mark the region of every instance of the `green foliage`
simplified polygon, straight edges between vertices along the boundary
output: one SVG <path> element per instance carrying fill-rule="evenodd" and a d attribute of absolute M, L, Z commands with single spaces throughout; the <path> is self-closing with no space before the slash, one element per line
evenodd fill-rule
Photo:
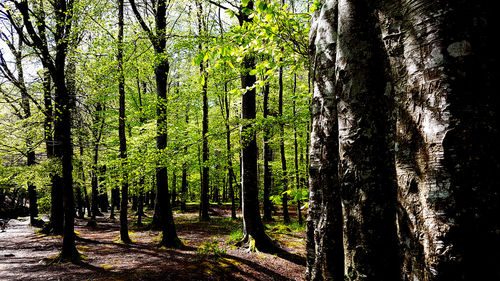
<path fill-rule="evenodd" d="M 240 132 L 240 126 L 246 125 L 257 134 L 260 147 L 263 132 L 268 130 L 272 149 L 278 155 L 280 138 L 279 129 L 283 124 L 286 159 L 290 164 L 293 157 L 293 126 L 297 127 L 299 152 L 303 156 L 298 168 L 301 179 L 308 179 L 307 158 L 310 93 L 308 83 L 307 37 L 309 30 L 308 1 L 295 1 L 293 6 L 281 6 L 280 1 L 254 1 L 253 11 L 247 7 L 248 1 L 242 1 L 243 13 L 253 16 L 253 22 L 240 26 L 235 16 L 238 11 L 227 10 L 217 19 L 218 8 L 203 0 L 203 19 L 209 28 L 198 34 L 195 1 L 172 1 L 167 16 L 167 53 L 155 54 L 150 42 L 137 21 L 132 17 L 126 17 L 124 40 L 124 65 L 126 101 L 127 161 L 120 160 L 118 145 L 118 67 L 116 59 L 117 46 L 116 3 L 109 1 L 76 0 L 75 5 L 74 30 L 69 39 L 79 38 L 69 49 L 68 59 L 75 64 L 74 80 L 76 85 L 73 135 L 74 153 L 74 183 L 90 194 L 91 175 L 95 174 L 100 178 L 99 192 L 107 192 L 121 185 L 122 175 L 127 172 L 131 195 L 152 191 L 155 185 L 155 171 L 158 166 L 167 167 L 170 185 L 174 171 L 177 176 L 176 188 L 180 190 L 182 168 L 186 167 L 188 192 L 180 196 L 188 201 L 199 200 L 200 173 L 201 167 L 209 167 L 211 188 L 217 187 L 220 197 L 228 181 L 227 167 L 231 158 L 237 182 L 239 179 L 239 154 L 247 132 Z M 50 174 L 60 173 L 60 165 L 54 160 L 47 160 L 45 156 L 42 71 L 38 60 L 29 46 L 25 46 L 25 63 L 35 77 L 27 78 L 27 89 L 40 108 L 31 101 L 32 117 L 25 119 L 18 117 L 15 108 L 19 108 L 20 92 L 12 83 L 0 83 L 0 98 L 13 102 L 0 103 L 0 188 L 25 188 L 28 182 L 36 184 L 41 212 L 48 212 L 50 205 Z M 167 125 L 161 128 L 168 133 L 168 146 L 164 151 L 156 151 L 156 138 L 158 127 L 156 123 L 157 111 L 156 85 L 153 67 L 158 63 L 167 61 L 169 65 L 167 99 L 160 103 L 167 106 Z M 241 113 L 241 96 L 249 89 L 241 89 L 240 76 L 242 71 L 257 75 L 257 82 L 253 87 L 257 92 L 258 118 L 243 123 L 239 117 Z M 201 92 L 202 83 L 208 88 L 209 120 L 209 161 L 204 163 L 200 160 L 202 107 Z M 278 156 L 271 162 L 274 184 L 272 200 L 276 205 L 281 201 L 284 180 Z M 295 170 L 288 169 L 289 197 L 294 200 L 308 201 L 304 184 L 294 185 Z M 283 68 L 284 96 L 284 113 L 280 118 L 277 114 L 278 71 Z M 24 163 L 28 145 L 27 138 L 31 140 L 37 157 L 37 164 L 28 168 Z M 267 83 L 270 89 L 269 108 L 272 114 L 266 118 L 262 117 L 263 89 Z M 256 56 L 256 68 L 243 70 L 241 64 L 244 57 L 251 54 Z M 226 148 L 226 124 L 230 131 L 231 151 Z M 155 26 L 151 15 L 145 15 L 146 25 Z M 206 65 L 206 71 L 200 74 L 199 63 Z M 291 103 L 296 103 L 296 114 L 292 112 Z M 226 99 L 230 115 L 226 114 Z M 311 9 L 317 8 L 317 0 Z"/>
<path fill-rule="evenodd" d="M 201 244 L 201 246 L 197 248 L 198 257 L 203 258 L 219 259 L 222 258 L 226 254 L 226 250 L 224 248 L 220 248 L 219 246 L 219 242 L 216 240 L 210 240 L 212 241 L 207 241 Z"/>
<path fill-rule="evenodd" d="M 232 244 L 239 241 L 243 239 L 243 232 L 240 230 L 236 230 L 231 232 L 228 238 L 225 242 L 227 243 L 225 244 Z"/>

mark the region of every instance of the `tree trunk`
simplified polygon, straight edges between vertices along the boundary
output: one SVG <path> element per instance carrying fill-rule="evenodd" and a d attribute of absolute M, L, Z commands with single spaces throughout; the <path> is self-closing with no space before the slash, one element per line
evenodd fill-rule
<path fill-rule="evenodd" d="M 209 166 L 208 129 L 208 110 L 207 87 L 207 74 L 205 70 L 205 62 L 201 61 L 199 66 L 200 68 L 200 74 L 202 77 L 202 85 L 203 109 L 202 132 L 202 177 L 200 207 L 200 220 L 206 221 L 210 219 L 208 211 L 209 209 Z M 205 32 L 206 26 L 203 16 L 203 7 L 201 1 L 197 0 L 196 3 L 198 8 L 197 12 L 198 20 L 198 25 L 199 47 L 199 51 L 203 53 L 203 41 L 202 37 Z"/>
<path fill-rule="evenodd" d="M 284 142 L 284 132 L 283 108 L 283 67 L 280 66 L 279 71 L 279 75 L 278 79 L 279 89 L 278 106 L 280 121 L 280 153 L 282 169 L 282 176 L 283 192 L 285 192 L 288 190 L 288 181 L 286 161 Z M 283 193 L 282 198 L 283 218 L 285 223 L 289 223 L 290 219 L 288 209 L 288 193 Z"/>
<path fill-rule="evenodd" d="M 119 141 L 121 164 L 123 171 L 122 170 L 121 190 L 122 196 L 120 214 L 120 238 L 125 243 L 130 243 L 131 241 L 128 232 L 128 207 L 127 209 L 128 201 L 128 172 L 126 171 L 127 167 L 127 150 L 125 126 L 126 119 L 125 112 L 125 81 L 123 65 L 123 49 L 124 15 L 124 0 L 118 0 L 118 40 L 117 57 L 119 77 L 118 79 L 119 99 Z"/>
<path fill-rule="evenodd" d="M 229 194 L 231 202 L 231 217 L 233 220 L 236 219 L 236 213 L 235 194 L 233 184 L 234 173 L 233 169 L 231 143 L 231 134 L 229 120 L 230 115 L 229 104 L 227 85 L 225 82 L 224 87 L 224 95 L 225 115 L 226 137 L 226 145 L 228 161 L 227 165 L 228 181 Z"/>
<path fill-rule="evenodd" d="M 175 168 L 172 173 L 173 173 L 172 178 L 173 176 L 172 183 L 172 194 L 171 203 L 172 207 L 175 207 L 176 205 L 176 196 L 177 198 L 176 189 L 176 173 Z"/>
<path fill-rule="evenodd" d="M 188 191 L 187 174 L 187 164 L 185 161 L 182 166 L 182 170 L 181 191 L 181 211 L 184 212 L 187 210 L 186 207 L 186 201 L 188 196 L 187 191 Z M 186 110 L 185 121 L 187 127 L 189 123 L 188 107 Z M 185 146 L 184 149 L 184 154 L 187 155 L 187 146 Z M 187 130 L 186 128 L 185 136 L 187 136 Z"/>
<path fill-rule="evenodd" d="M 272 151 L 269 145 L 269 141 L 271 137 L 270 127 L 266 126 L 263 133 L 263 147 L 264 169 L 264 175 L 263 214 L 263 221 L 272 221 L 272 204 L 270 200 L 270 194 L 272 182 L 272 172 L 269 163 L 272 159 Z M 263 94 L 263 118 L 266 119 L 269 114 L 268 104 L 269 96 L 269 83 L 266 83 L 264 87 Z"/>
<path fill-rule="evenodd" d="M 255 56 L 252 54 L 247 54 L 242 61 L 242 68 L 241 77 L 242 89 L 246 89 L 242 96 L 242 114 L 243 124 L 241 129 L 242 137 L 242 202 L 243 224 L 245 239 L 254 239 L 256 248 L 260 251 L 267 252 L 273 252 L 277 250 L 276 246 L 269 236 L 265 233 L 265 229 L 260 216 L 258 193 L 257 172 L 257 149 L 256 134 L 252 127 L 256 117 L 256 89 L 253 87 L 256 81 L 256 76 L 251 74 L 250 71 L 255 68 Z M 247 14 L 239 13 L 240 26 L 245 22 L 251 22 L 252 20 Z M 253 1 L 249 1 L 246 8 L 252 10 L 253 8 Z"/>
<path fill-rule="evenodd" d="M 394 165 L 394 135 L 395 121 L 393 110 L 392 88 L 387 73 L 387 66 L 379 29 L 373 8 L 367 1 L 339 0 L 339 35 L 336 60 L 336 93 L 339 99 L 338 108 L 340 168 L 344 224 L 344 240 L 345 266 L 349 280 L 400 280 L 396 228 L 396 173 Z"/>
<path fill-rule="evenodd" d="M 295 175 L 295 181 L 296 191 L 297 193 L 301 192 L 300 187 L 299 173 L 298 154 L 298 147 L 296 122 L 294 121 L 293 125 L 294 137 L 294 153 Z M 303 225 L 303 220 L 301 210 L 301 198 L 298 194 L 297 197 L 297 205 L 298 221 L 299 225 Z M 292 92 L 295 97 L 296 89 L 296 74 L 294 74 L 293 90 Z M 295 100 L 293 100 L 292 105 L 293 114 L 295 117 L 296 113 L 296 104 Z"/>
<path fill-rule="evenodd" d="M 398 180 L 398 235 L 401 241 L 402 263 L 402 272 L 405 279 L 434 280 L 496 280 L 500 278 L 500 270 L 496 261 L 500 260 L 500 223 L 498 219 L 500 196 L 498 192 L 499 157 L 498 108 L 498 71 L 499 55 L 495 45 L 495 33 L 499 26 L 496 3 L 489 1 L 455 1 L 448 3 L 437 1 L 422 0 L 417 2 L 385 3 L 379 16 L 382 23 L 383 36 L 391 63 L 397 103 L 396 165 Z"/>
<path fill-rule="evenodd" d="M 313 15 L 309 40 L 310 44 L 310 55 L 312 88 L 312 124 L 309 171 L 310 175 L 309 192 L 309 206 L 306 225 L 306 259 L 307 265 L 306 276 L 307 280 L 344 280 L 344 266 L 342 218 L 338 172 L 338 133 L 337 106 L 334 88 L 337 35 L 337 17 L 338 9 L 336 0 L 323 0 Z"/>

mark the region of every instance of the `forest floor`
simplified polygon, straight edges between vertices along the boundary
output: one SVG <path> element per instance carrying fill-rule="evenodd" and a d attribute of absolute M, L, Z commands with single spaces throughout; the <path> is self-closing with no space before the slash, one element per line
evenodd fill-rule
<path fill-rule="evenodd" d="M 250 252 L 245 248 L 238 248 L 233 245 L 241 236 L 241 218 L 231 221 L 228 206 L 219 206 L 211 205 L 212 217 L 210 222 L 198 222 L 198 214 L 195 210 L 185 213 L 175 212 L 174 216 L 178 234 L 185 246 L 181 249 L 173 249 L 157 248 L 160 231 L 153 231 L 144 226 L 139 227 L 135 225 L 135 216 L 129 216 L 130 236 L 134 243 L 124 244 L 119 239 L 119 219 L 111 220 L 108 213 L 98 219 L 97 227 L 86 226 L 88 219 L 76 219 L 77 248 L 86 258 L 78 264 L 61 263 L 49 266 L 48 261 L 57 255 L 61 247 L 62 240 L 60 236 L 47 236 L 37 233 L 36 228 L 30 227 L 28 218 L 21 218 L 17 220 L 10 220 L 4 231 L 0 233 L 0 280 L 303 280 L 305 269 L 305 237 L 304 228 L 294 224 L 272 223 L 266 224 L 268 233 L 286 252 L 278 254 L 269 254 L 258 252 Z M 146 222 L 152 218 L 150 211 Z"/>

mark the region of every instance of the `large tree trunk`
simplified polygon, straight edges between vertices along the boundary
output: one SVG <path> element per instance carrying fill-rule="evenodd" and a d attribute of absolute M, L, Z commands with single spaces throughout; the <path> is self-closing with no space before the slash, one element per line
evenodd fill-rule
<path fill-rule="evenodd" d="M 54 130 L 54 156 L 60 160 L 62 171 L 62 179 L 59 181 L 53 181 L 53 184 L 59 184 L 62 186 L 63 204 L 64 212 L 59 211 L 60 214 L 64 213 L 63 238 L 62 249 L 59 259 L 73 261 L 80 258 L 75 246 L 74 223 L 74 209 L 72 168 L 72 156 L 73 152 L 71 138 L 71 102 L 69 93 L 66 87 L 66 79 L 65 75 L 66 57 L 69 41 L 69 33 L 71 30 L 71 20 L 73 9 L 71 0 L 68 4 L 65 0 L 58 0 L 52 2 L 54 10 L 55 28 L 54 28 L 55 54 L 51 56 L 45 36 L 45 26 L 34 28 L 33 23 L 40 23 L 40 18 L 32 19 L 27 1 L 15 2 L 16 7 L 22 16 L 23 22 L 27 32 L 42 61 L 43 66 L 48 68 L 55 85 L 55 107 Z M 12 19 L 11 24 L 17 24 Z M 55 223 L 54 228 L 60 226 Z"/>
<path fill-rule="evenodd" d="M 500 258 L 500 234 L 498 178 L 499 171 L 498 101 L 498 52 L 494 44 L 495 33 L 498 29 L 497 9 L 492 1 L 456 1 L 450 2 L 422 0 L 413 2 L 386 1 L 380 13 L 384 38 L 391 63 L 398 107 L 396 163 L 399 189 L 398 231 L 403 259 L 402 273 L 406 280 L 500 280 L 500 270 L 497 263 Z"/>
<path fill-rule="evenodd" d="M 161 215 L 162 240 L 160 243 L 161 246 L 172 247 L 177 247 L 183 244 L 178 237 L 176 232 L 168 191 L 168 171 L 163 158 L 156 170 L 156 181 L 158 201 Z M 157 149 L 162 156 L 166 152 L 167 146 L 167 78 L 169 70 L 169 63 L 166 58 L 163 58 L 156 64 L 155 71 L 157 90 Z M 160 32 L 157 45 L 155 51 L 158 55 L 162 55 L 165 51 L 166 45 L 165 31 L 166 27 L 166 7 L 167 3 L 164 1 L 157 2 L 156 25 L 156 29 Z"/>
<path fill-rule="evenodd" d="M 157 88 L 157 130 L 156 145 L 159 156 L 165 156 L 167 147 L 167 78 L 169 70 L 169 62 L 165 55 L 166 47 L 166 30 L 167 24 L 166 19 L 167 1 L 161 0 L 156 3 L 155 24 L 155 33 L 146 25 L 138 10 L 134 0 L 130 0 L 131 7 L 135 16 L 148 36 L 154 47 L 155 53 L 159 59 L 155 62 L 154 68 Z M 162 240 L 159 246 L 174 247 L 179 247 L 182 243 L 176 233 L 174 221 L 168 193 L 168 171 L 166 167 L 166 159 L 160 157 L 157 163 L 156 174 L 156 180 L 158 216 L 155 208 L 155 214 L 159 220 L 162 231 Z"/>
<path fill-rule="evenodd" d="M 339 35 L 336 60 L 336 93 L 339 99 L 338 109 L 340 168 L 343 212 L 344 220 L 344 246 L 346 274 L 350 280 L 400 280 L 396 228 L 396 198 L 397 194 L 396 175 L 394 164 L 394 135 L 395 121 L 393 109 L 392 87 L 386 74 L 388 62 L 385 57 L 380 31 L 374 11 L 369 1 L 339 0 L 338 5 L 339 20 L 338 25 Z"/>
<path fill-rule="evenodd" d="M 338 174 L 338 134 L 337 105 L 334 88 L 335 84 L 335 68 L 337 40 L 337 17 L 338 9 L 336 0 L 323 0 L 313 16 L 310 32 L 310 55 L 312 87 L 312 124 L 309 171 L 310 175 L 309 190 L 309 205 L 306 226 L 306 259 L 307 265 L 306 276 L 307 280 L 344 280 L 344 265 L 342 221 L 342 215 Z"/>

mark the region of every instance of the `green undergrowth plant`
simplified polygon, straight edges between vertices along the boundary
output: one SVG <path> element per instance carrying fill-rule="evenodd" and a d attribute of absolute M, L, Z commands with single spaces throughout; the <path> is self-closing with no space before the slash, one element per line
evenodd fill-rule
<path fill-rule="evenodd" d="M 237 242 L 243 239 L 243 234 L 241 230 L 235 230 L 230 233 L 228 238 L 225 242 L 227 243 L 225 244 L 232 244 Z"/>
<path fill-rule="evenodd" d="M 226 253 L 226 249 L 219 247 L 219 242 L 216 240 L 210 240 L 203 243 L 202 244 L 197 250 L 198 254 L 199 257 L 203 259 L 206 258 L 219 259 L 223 257 Z"/>

